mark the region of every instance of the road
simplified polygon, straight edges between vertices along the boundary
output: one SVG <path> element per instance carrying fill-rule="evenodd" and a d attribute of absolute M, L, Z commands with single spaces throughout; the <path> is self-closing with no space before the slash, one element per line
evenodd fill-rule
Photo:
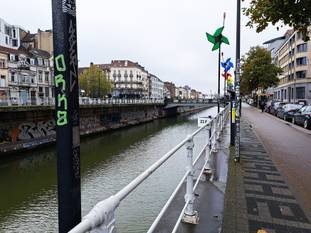
<path fill-rule="evenodd" d="M 279 119 L 267 113 L 261 113 L 260 110 L 245 104 L 242 108 L 242 117 L 246 118 L 255 130 L 257 135 L 263 143 L 265 148 L 270 154 L 275 164 L 288 184 L 293 193 L 308 217 L 311 219 L 311 134 L 303 128 L 293 127 L 292 124 Z"/>

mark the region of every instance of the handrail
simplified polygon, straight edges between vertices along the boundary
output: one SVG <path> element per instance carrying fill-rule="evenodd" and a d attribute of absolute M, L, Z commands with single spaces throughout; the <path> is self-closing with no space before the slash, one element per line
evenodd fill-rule
<path fill-rule="evenodd" d="M 193 178 L 193 167 L 206 150 L 208 148 L 209 152 L 205 154 L 208 157 L 215 146 L 208 147 L 209 144 L 215 143 L 219 136 L 219 134 L 223 127 L 228 114 L 228 108 L 225 108 L 212 120 L 204 125 L 188 136 L 153 164 L 122 189 L 114 195 L 96 204 L 94 208 L 85 216 L 79 224 L 70 231 L 70 233 L 79 233 L 89 231 L 93 229 L 100 229 L 106 232 L 113 232 L 115 228 L 114 210 L 119 206 L 120 202 L 126 198 L 132 191 L 146 179 L 182 147 L 187 144 L 187 158 L 188 163 L 187 170 L 183 178 L 179 183 L 169 199 L 160 212 L 160 213 L 148 231 L 150 233 L 154 230 L 161 217 L 177 193 L 183 182 L 187 177 L 187 192 L 188 198 L 185 202 L 186 204 L 183 213 L 188 205 L 187 211 L 193 211 L 192 206 L 193 200 L 190 202 L 190 196 L 194 198 L 193 192 L 197 185 L 197 182 L 193 188 L 193 183 L 188 186 L 188 184 Z M 199 155 L 194 162 L 192 161 L 193 153 L 193 137 L 195 136 L 207 127 L 208 125 L 210 131 L 207 145 L 204 146 Z M 207 158 L 200 172 L 200 176 L 203 174 L 204 168 L 208 162 Z M 191 207 L 188 207 L 189 203 L 191 203 Z M 192 189 L 189 191 L 189 186 Z M 180 223 L 181 218 L 179 220 Z"/>

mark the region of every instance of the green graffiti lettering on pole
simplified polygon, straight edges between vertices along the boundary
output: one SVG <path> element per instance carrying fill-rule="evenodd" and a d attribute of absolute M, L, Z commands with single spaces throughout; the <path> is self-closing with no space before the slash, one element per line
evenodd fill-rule
<path fill-rule="evenodd" d="M 57 125 L 60 126 L 66 125 L 68 123 L 67 118 L 67 111 L 57 111 Z"/>
<path fill-rule="evenodd" d="M 65 62 L 64 55 L 59 55 L 55 58 L 55 62 L 57 71 L 62 72 L 66 71 L 66 67 Z"/>
<path fill-rule="evenodd" d="M 66 94 L 58 94 L 57 99 L 58 100 L 57 103 L 58 107 L 61 107 L 62 106 L 62 102 L 63 102 L 64 110 L 67 110 L 67 99 L 65 95 Z"/>
<path fill-rule="evenodd" d="M 67 97 L 65 92 L 66 88 L 66 80 L 64 79 L 64 75 L 61 73 L 55 76 L 55 84 L 56 88 L 59 88 L 61 93 L 57 95 L 57 118 L 56 123 L 58 126 L 62 126 L 67 124 L 68 123 L 67 114 Z M 55 57 L 55 63 L 56 71 L 59 72 L 65 72 L 66 68 L 65 59 L 63 54 L 62 54 Z"/>
<path fill-rule="evenodd" d="M 56 87 L 60 87 L 60 85 L 62 85 L 61 88 L 61 90 L 65 91 L 66 85 L 65 81 L 62 74 L 60 74 L 56 76 L 55 79 L 55 83 Z"/>

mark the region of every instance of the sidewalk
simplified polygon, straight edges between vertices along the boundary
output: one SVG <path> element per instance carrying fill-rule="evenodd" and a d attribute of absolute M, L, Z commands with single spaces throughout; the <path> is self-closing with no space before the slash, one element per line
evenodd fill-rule
<path fill-rule="evenodd" d="M 311 225 L 309 220 L 293 195 L 282 176 L 276 167 L 260 141 L 259 141 L 252 128 L 245 118 L 242 118 L 241 127 L 241 162 L 237 165 L 230 158 L 227 186 L 225 198 L 225 204 L 222 233 L 249 233 L 265 232 L 260 230 L 264 230 L 269 233 L 311 233 Z"/>

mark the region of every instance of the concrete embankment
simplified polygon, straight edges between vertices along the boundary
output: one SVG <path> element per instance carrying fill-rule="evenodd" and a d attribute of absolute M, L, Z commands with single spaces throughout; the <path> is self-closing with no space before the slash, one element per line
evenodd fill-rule
<path fill-rule="evenodd" d="M 54 117 L 55 112 L 53 107 L 34 106 L 30 107 L 0 108 L 0 155 L 14 153 L 35 148 L 53 143 L 55 142 L 56 138 L 55 122 Z M 80 132 L 81 136 L 91 135 L 107 131 L 140 124 L 161 118 L 173 116 L 180 114 L 194 113 L 210 107 L 206 105 L 168 108 L 165 109 L 163 104 L 146 104 L 134 105 L 129 104 L 127 105 L 97 105 L 81 106 L 80 111 Z"/>

